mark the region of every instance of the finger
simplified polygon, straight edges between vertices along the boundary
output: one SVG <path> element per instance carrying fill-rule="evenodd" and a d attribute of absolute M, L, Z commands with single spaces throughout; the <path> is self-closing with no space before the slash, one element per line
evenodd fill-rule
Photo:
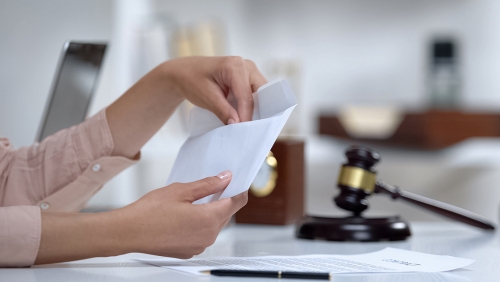
<path fill-rule="evenodd" d="M 245 60 L 246 67 L 249 73 L 249 80 L 252 90 L 252 92 L 256 92 L 260 87 L 268 82 L 267 80 L 259 70 L 254 62 L 250 60 Z"/>
<path fill-rule="evenodd" d="M 185 200 L 191 203 L 197 200 L 224 190 L 230 182 L 232 177 L 231 171 L 226 171 L 222 172 L 216 176 L 210 177 L 205 178 L 194 182 L 182 184 L 188 186 L 184 188 L 182 193 Z"/>
<path fill-rule="evenodd" d="M 238 113 L 240 121 L 250 121 L 252 117 L 253 109 L 253 101 L 251 85 L 250 85 L 248 72 L 245 66 L 245 62 L 241 58 L 235 57 L 229 57 L 227 61 L 225 69 L 226 73 L 225 78 L 227 78 L 226 85 L 229 86 L 234 96 L 237 100 L 238 108 Z"/>
<path fill-rule="evenodd" d="M 248 192 L 246 191 L 242 193 L 231 198 L 227 198 L 221 199 L 217 201 L 205 204 L 207 208 L 211 210 L 222 223 L 227 220 L 247 203 L 248 199 Z"/>
<path fill-rule="evenodd" d="M 230 124 L 230 119 L 234 123 L 240 121 L 238 114 L 236 110 L 228 101 L 222 91 L 218 86 L 214 84 L 213 88 L 208 90 L 216 94 L 212 96 L 213 101 L 207 101 L 207 104 L 211 105 L 210 111 L 211 111 L 225 124 Z"/>

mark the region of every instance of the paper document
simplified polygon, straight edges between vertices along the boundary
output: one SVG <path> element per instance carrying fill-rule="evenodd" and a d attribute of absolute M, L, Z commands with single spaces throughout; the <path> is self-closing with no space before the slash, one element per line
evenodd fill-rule
<path fill-rule="evenodd" d="M 319 255 L 285 256 L 245 257 L 212 258 L 183 260 L 171 258 L 157 259 L 136 259 L 139 261 L 170 269 L 197 275 L 207 275 L 200 272 L 216 269 L 271 271 L 321 272 L 330 273 L 369 273 L 412 272 L 437 272 L 448 271 L 464 267 L 472 264 L 475 260 L 439 255 L 434 255 L 399 249 L 391 248 L 387 248 L 373 253 L 354 255 Z"/>
<path fill-rule="evenodd" d="M 253 121 L 224 125 L 214 113 L 198 107 L 192 109 L 190 115 L 190 135 L 181 148 L 166 184 L 168 185 L 175 182 L 191 182 L 207 177 L 216 175 L 225 170 L 231 170 L 233 176 L 231 182 L 223 192 L 200 199 L 194 203 L 204 203 L 234 196 L 248 190 L 252 182 L 296 104 L 296 99 L 289 86 L 285 80 L 277 80 L 260 87 L 257 92 L 253 94 L 254 102 Z"/>

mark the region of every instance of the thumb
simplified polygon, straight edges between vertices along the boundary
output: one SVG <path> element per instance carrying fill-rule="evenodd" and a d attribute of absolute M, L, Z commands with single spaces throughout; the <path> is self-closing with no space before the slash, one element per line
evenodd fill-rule
<path fill-rule="evenodd" d="M 183 195 L 185 200 L 191 203 L 202 198 L 216 193 L 224 190 L 231 181 L 232 176 L 231 171 L 227 170 L 216 175 L 218 176 L 209 177 L 196 181 L 183 184 L 187 186 L 183 190 Z"/>

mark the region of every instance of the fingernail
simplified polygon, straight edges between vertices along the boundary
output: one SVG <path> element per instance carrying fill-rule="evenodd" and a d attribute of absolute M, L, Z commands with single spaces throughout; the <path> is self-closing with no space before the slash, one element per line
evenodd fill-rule
<path fill-rule="evenodd" d="M 231 117 L 228 121 L 228 124 L 232 124 L 236 123 L 234 119 L 232 118 Z"/>
<path fill-rule="evenodd" d="M 229 178 L 231 176 L 231 172 L 229 170 L 225 170 L 227 171 L 224 171 L 218 174 L 217 177 L 223 180 Z"/>

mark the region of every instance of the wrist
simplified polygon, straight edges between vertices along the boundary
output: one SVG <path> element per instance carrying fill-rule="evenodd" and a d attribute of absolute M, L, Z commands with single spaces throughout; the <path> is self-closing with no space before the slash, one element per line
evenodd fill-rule
<path fill-rule="evenodd" d="M 116 235 L 121 224 L 116 220 L 113 212 L 98 213 L 94 214 L 88 213 L 83 214 L 77 213 L 44 213 L 42 215 L 42 225 L 40 245 L 36 259 L 34 264 L 41 264 L 63 262 L 90 258 L 95 257 L 103 257 L 123 254 L 127 252 L 126 246 L 124 246 Z"/>
<path fill-rule="evenodd" d="M 160 80 L 161 84 L 165 86 L 166 88 L 164 93 L 168 93 L 172 96 L 170 102 L 176 102 L 179 104 L 185 100 L 182 90 L 179 83 L 178 83 L 180 78 L 178 77 L 179 69 L 175 67 L 176 60 L 170 60 L 162 63 L 158 68 L 160 75 Z"/>
<path fill-rule="evenodd" d="M 102 239 L 98 248 L 102 250 L 104 256 L 115 256 L 138 251 L 134 243 L 134 237 L 132 233 L 135 229 L 131 226 L 131 221 L 125 218 L 124 213 L 124 208 L 112 211 L 98 214 L 101 216 L 100 225 L 100 235 Z"/>

